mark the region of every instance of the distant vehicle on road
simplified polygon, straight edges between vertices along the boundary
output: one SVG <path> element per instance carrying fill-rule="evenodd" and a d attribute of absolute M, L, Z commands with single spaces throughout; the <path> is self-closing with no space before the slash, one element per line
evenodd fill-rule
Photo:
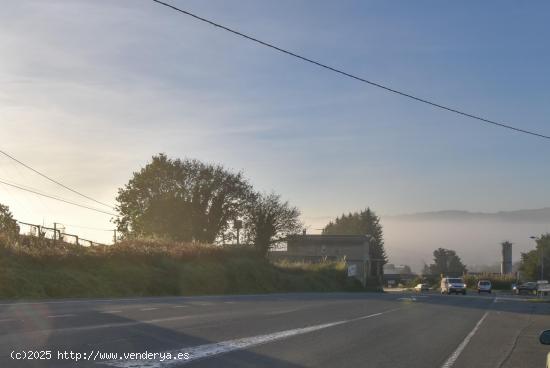
<path fill-rule="evenodd" d="M 490 281 L 488 280 L 479 280 L 477 286 L 478 293 L 485 292 L 492 293 L 492 285 Z"/>
<path fill-rule="evenodd" d="M 537 283 L 536 294 L 539 296 L 544 296 L 549 295 L 550 291 L 550 283 L 546 280 L 538 280 Z"/>
<path fill-rule="evenodd" d="M 424 283 L 419 283 L 421 284 L 417 284 L 414 288 L 415 291 L 418 292 L 429 291 L 430 288 L 428 284 Z"/>
<path fill-rule="evenodd" d="M 546 330 L 541 333 L 539 337 L 539 340 L 541 344 L 550 345 L 550 330 Z M 547 358 L 546 364 L 546 368 L 550 368 L 550 353 L 548 353 Z"/>
<path fill-rule="evenodd" d="M 524 293 L 528 294 L 532 294 L 536 293 L 537 289 L 537 283 L 535 282 L 526 282 L 524 283 L 516 286 L 515 293 L 519 295 L 520 294 Z"/>
<path fill-rule="evenodd" d="M 465 284 L 463 279 L 461 278 L 456 278 L 446 277 L 441 280 L 441 284 L 440 286 L 442 295 L 443 294 L 449 294 L 453 293 L 457 294 L 460 293 L 464 295 L 466 294 L 466 284 Z"/>

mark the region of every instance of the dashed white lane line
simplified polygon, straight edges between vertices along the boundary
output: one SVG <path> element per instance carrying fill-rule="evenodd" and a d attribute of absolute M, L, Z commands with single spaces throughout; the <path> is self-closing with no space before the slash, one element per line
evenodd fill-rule
<path fill-rule="evenodd" d="M 266 311 L 265 315 L 278 315 L 283 314 L 290 313 L 304 309 L 306 307 L 298 307 L 294 308 L 292 308 L 280 310 L 273 311 L 267 312 Z"/>
<path fill-rule="evenodd" d="M 160 308 L 153 307 L 151 308 L 141 308 L 140 311 L 147 311 L 156 310 Z"/>
<path fill-rule="evenodd" d="M 211 302 L 192 302 L 191 304 L 195 305 L 196 306 L 211 306 L 215 304 Z"/>
<path fill-rule="evenodd" d="M 402 298 L 397 298 L 397 300 L 406 301 L 414 301 L 418 300 L 414 297 L 400 297 Z"/>
<path fill-rule="evenodd" d="M 63 314 L 59 315 L 52 315 L 46 316 L 49 318 L 60 318 L 73 317 L 77 316 L 74 314 Z"/>
<path fill-rule="evenodd" d="M 143 301 L 143 298 L 121 298 L 119 299 L 83 299 L 81 300 L 75 299 L 51 301 L 20 302 L 6 303 L 0 303 L 0 306 L 10 306 L 31 305 L 56 304 L 76 304 L 87 303 L 85 304 L 94 303 L 107 303 L 111 302 L 134 301 Z"/>
<path fill-rule="evenodd" d="M 120 310 L 106 310 L 108 311 L 103 311 L 99 313 L 106 314 L 111 314 L 122 313 L 122 311 Z"/>
<path fill-rule="evenodd" d="M 16 320 L 12 318 L 8 319 L 0 319 L 0 323 L 5 322 L 10 322 Z"/>
<path fill-rule="evenodd" d="M 490 311 L 486 311 L 481 318 L 470 332 L 459 345 L 456 349 L 447 359 L 440 368 L 451 368 L 454 364 L 460 355 L 469 343 L 472 338 L 475 334 L 484 320 Z M 495 299 L 493 299 L 493 303 L 497 302 L 495 297 Z"/>
<path fill-rule="evenodd" d="M 118 367 L 127 368 L 131 367 L 148 368 L 163 368 L 178 365 L 186 364 L 196 360 L 214 357 L 214 356 L 248 348 L 292 337 L 352 322 L 375 317 L 394 311 L 401 309 L 401 307 L 381 312 L 356 318 L 311 326 L 282 331 L 269 334 L 255 336 L 202 345 L 165 352 L 166 356 L 169 354 L 173 357 L 182 356 L 187 352 L 189 358 L 185 360 L 178 359 L 159 361 L 161 360 L 128 360 L 124 361 L 116 360 L 97 363 Z"/>
<path fill-rule="evenodd" d="M 173 308 L 185 308 L 189 306 L 186 305 L 176 305 L 178 306 L 173 306 Z"/>

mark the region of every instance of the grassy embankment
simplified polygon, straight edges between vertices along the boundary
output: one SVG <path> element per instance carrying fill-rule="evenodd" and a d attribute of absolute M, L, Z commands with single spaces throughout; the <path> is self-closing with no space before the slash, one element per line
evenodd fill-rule
<path fill-rule="evenodd" d="M 188 295 L 316 291 L 362 291 L 360 284 L 347 278 L 343 262 L 316 264 L 273 264 L 250 249 L 242 248 L 224 248 L 202 245 L 195 245 L 150 241 L 129 241 L 106 247 L 80 247 L 68 244 L 58 244 L 54 247 L 45 240 L 41 243 L 33 242 L 24 246 L 12 246 L 0 237 L 0 298 L 53 298 Z"/>

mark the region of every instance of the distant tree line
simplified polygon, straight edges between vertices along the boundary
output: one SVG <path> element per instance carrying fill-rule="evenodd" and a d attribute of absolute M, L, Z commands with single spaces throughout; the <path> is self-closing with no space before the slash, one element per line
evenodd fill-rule
<path fill-rule="evenodd" d="M 234 241 L 238 230 L 235 225 L 242 224 L 240 231 L 242 243 L 253 243 L 261 252 L 266 253 L 268 249 L 289 234 L 299 232 L 302 227 L 300 220 L 300 211 L 273 193 L 263 193 L 256 191 L 242 173 L 229 170 L 221 165 L 205 163 L 197 160 L 170 159 L 164 153 L 152 157 L 151 161 L 139 171 L 135 172 L 129 182 L 117 192 L 117 209 L 120 215 L 115 221 L 118 230 L 124 238 L 152 237 L 184 242 L 223 243 Z"/>

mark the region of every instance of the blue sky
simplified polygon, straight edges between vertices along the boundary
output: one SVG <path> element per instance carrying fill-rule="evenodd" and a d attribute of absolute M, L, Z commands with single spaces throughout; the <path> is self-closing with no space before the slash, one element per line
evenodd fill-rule
<path fill-rule="evenodd" d="M 302 209 L 306 224 L 316 229 L 337 214 L 370 206 L 382 215 L 445 209 L 491 211 L 550 206 L 548 195 L 550 142 L 493 127 L 426 106 L 340 76 L 258 46 L 148 1 L 100 1 L 20 1 L 4 4 L 0 19 L 0 94 L 1 148 L 52 176 L 99 199 L 113 203 L 117 189 L 156 152 L 220 163 L 236 170 L 243 170 L 258 189 L 277 192 Z M 173 4 L 296 52 L 394 88 L 522 128 L 550 135 L 550 48 L 549 3 L 544 1 L 461 1 L 367 1 L 172 1 Z M 109 218 L 5 188 L 0 188 L 0 201 L 9 204 L 18 218 L 47 223 L 55 221 L 110 228 Z M 5 160 L 0 159 L 0 177 L 69 198 L 78 199 Z"/>

